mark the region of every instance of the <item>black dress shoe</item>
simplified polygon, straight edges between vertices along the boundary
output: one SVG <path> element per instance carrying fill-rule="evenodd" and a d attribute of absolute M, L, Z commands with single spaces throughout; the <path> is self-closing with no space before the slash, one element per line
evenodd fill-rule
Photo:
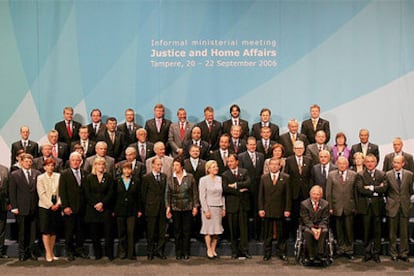
<path fill-rule="evenodd" d="M 238 255 L 234 254 L 231 256 L 231 259 L 238 259 Z"/>
<path fill-rule="evenodd" d="M 38 257 L 33 253 L 30 254 L 30 259 L 34 261 L 37 261 L 38 259 Z"/>
<path fill-rule="evenodd" d="M 404 262 L 409 262 L 409 258 L 407 257 L 400 257 L 400 259 Z"/>
<path fill-rule="evenodd" d="M 269 261 L 271 259 L 271 255 L 265 255 L 263 258 L 264 261 Z"/>
<path fill-rule="evenodd" d="M 288 261 L 288 257 L 285 255 L 281 255 L 280 254 L 279 259 L 283 261 Z"/>
<path fill-rule="evenodd" d="M 70 262 L 75 260 L 75 258 L 73 254 L 68 254 L 67 258 L 68 262 L 69 260 Z"/>
<path fill-rule="evenodd" d="M 176 256 L 176 260 L 181 260 L 182 258 L 182 256 Z"/>
<path fill-rule="evenodd" d="M 167 257 L 162 253 L 160 252 L 155 255 L 155 256 L 159 258 L 160 259 L 165 260 Z"/>
<path fill-rule="evenodd" d="M 346 257 L 350 260 L 354 260 L 354 256 L 351 254 L 345 254 L 345 258 Z"/>
<path fill-rule="evenodd" d="M 252 257 L 249 253 L 244 253 L 239 256 L 249 259 L 253 258 Z"/>
<path fill-rule="evenodd" d="M 394 257 L 391 257 L 391 261 L 395 262 L 399 261 L 398 260 L 396 256 L 392 256 Z"/>
<path fill-rule="evenodd" d="M 148 254 L 147 256 L 147 260 L 153 260 L 154 258 L 152 254 Z"/>
<path fill-rule="evenodd" d="M 374 261 L 377 263 L 381 263 L 380 257 L 377 255 L 373 257 Z"/>
<path fill-rule="evenodd" d="M 27 257 L 23 255 L 22 255 L 20 256 L 19 257 L 19 261 L 26 261 L 27 259 Z"/>
<path fill-rule="evenodd" d="M 364 256 L 362 260 L 362 262 L 368 262 L 371 258 L 371 256 Z"/>
<path fill-rule="evenodd" d="M 184 255 L 183 258 L 185 260 L 189 260 L 190 256 L 189 258 L 189 255 Z"/>

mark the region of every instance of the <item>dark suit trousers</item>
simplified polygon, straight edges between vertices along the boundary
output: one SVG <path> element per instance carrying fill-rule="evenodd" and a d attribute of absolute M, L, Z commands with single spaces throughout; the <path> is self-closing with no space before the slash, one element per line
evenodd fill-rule
<path fill-rule="evenodd" d="M 381 216 L 375 216 L 373 213 L 372 208 L 373 207 L 369 206 L 366 215 L 363 215 L 363 231 L 365 251 L 365 256 L 375 255 L 379 255 L 381 246 Z M 371 246 L 373 241 L 373 247 Z"/>
<path fill-rule="evenodd" d="M 93 247 L 96 259 L 100 259 L 102 256 L 102 249 L 100 239 L 103 234 L 105 242 L 105 254 L 108 258 L 113 259 L 113 242 L 112 223 L 113 225 L 112 216 L 108 210 L 106 215 L 105 213 L 104 223 L 90 223 L 90 234 L 92 239 Z M 103 227 L 103 233 L 102 232 Z"/>
<path fill-rule="evenodd" d="M 264 223 L 264 255 L 267 256 L 271 256 L 272 254 L 273 227 L 274 221 L 276 224 L 276 232 L 278 244 L 277 245 L 279 251 L 279 255 L 287 255 L 287 248 L 286 244 L 287 236 L 284 220 L 284 218 L 265 218 Z"/>
<path fill-rule="evenodd" d="M 336 227 L 336 231 L 338 244 L 337 254 L 341 255 L 345 253 L 346 254 L 353 255 L 353 244 L 354 240 L 353 233 L 353 215 L 348 215 L 350 216 L 341 215 L 343 216 L 335 216 Z"/>
<path fill-rule="evenodd" d="M 147 248 L 147 255 L 153 255 L 156 253 L 163 253 L 165 245 L 166 226 L 165 209 L 162 209 L 158 215 L 158 216 L 146 216 L 147 224 L 147 241 L 148 239 Z M 157 242 L 154 240 L 157 239 Z"/>
<path fill-rule="evenodd" d="M 240 253 L 243 254 L 248 252 L 248 213 L 244 211 L 240 211 L 235 213 L 227 213 L 228 222 L 230 237 L 232 252 L 233 255 L 236 255 Z"/>
<path fill-rule="evenodd" d="M 23 256 L 29 253 L 33 253 L 35 249 L 35 243 L 37 231 L 37 215 L 17 215 L 18 231 L 19 252 L 19 256 Z"/>
<path fill-rule="evenodd" d="M 7 212 L 3 211 L 0 211 L 0 253 L 1 255 L 5 254 L 4 241 L 5 243 L 5 232 L 7 221 Z"/>
<path fill-rule="evenodd" d="M 69 216 L 64 215 L 65 233 L 65 248 L 68 255 L 83 252 L 84 250 L 83 246 L 84 244 L 84 239 L 85 227 L 83 219 L 83 215 L 77 214 L 73 214 Z M 75 240 L 75 245 L 74 243 Z"/>
<path fill-rule="evenodd" d="M 322 231 L 318 240 L 315 240 L 313 235 L 310 230 L 309 231 L 305 231 L 303 232 L 304 238 L 306 244 L 307 256 L 310 258 L 315 258 L 316 256 L 316 252 L 314 251 L 317 251 L 318 257 L 322 257 L 326 255 L 325 250 L 325 243 L 327 236 L 328 232 L 326 231 Z"/>
<path fill-rule="evenodd" d="M 390 247 L 389 251 L 391 256 L 394 257 L 400 256 L 401 257 L 408 257 L 409 250 L 408 243 L 408 228 L 409 218 L 402 215 L 402 210 L 400 210 L 396 217 L 388 217 L 389 221 L 389 229 Z M 400 244 L 399 248 L 400 252 L 398 255 L 396 241 L 398 234 L 398 230 L 399 229 Z"/>
<path fill-rule="evenodd" d="M 176 256 L 180 256 L 189 255 L 190 243 L 191 230 L 192 220 L 192 211 L 172 211 L 173 220 L 174 228 L 175 244 L 175 248 Z"/>
<path fill-rule="evenodd" d="M 117 226 L 118 237 L 119 241 L 118 254 L 120 258 L 125 258 L 126 256 L 131 259 L 134 255 L 134 250 L 135 242 L 134 238 L 135 226 L 136 220 L 134 216 L 129 216 L 131 217 L 118 217 L 116 218 Z"/>

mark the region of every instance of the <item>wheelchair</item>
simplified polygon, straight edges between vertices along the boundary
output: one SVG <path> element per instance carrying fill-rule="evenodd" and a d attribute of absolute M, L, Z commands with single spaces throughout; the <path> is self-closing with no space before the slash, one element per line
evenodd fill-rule
<path fill-rule="evenodd" d="M 304 231 L 305 227 L 302 225 L 300 225 L 297 231 L 297 237 L 294 246 L 294 252 L 295 260 L 297 264 L 301 264 L 307 266 L 328 266 L 333 263 L 334 249 L 334 242 L 335 244 L 334 236 L 331 230 L 332 229 L 328 229 L 328 234 L 325 239 L 325 253 L 324 260 L 320 260 L 318 259 L 313 262 L 309 262 L 307 259 L 307 253 L 306 242 L 304 238 Z"/>

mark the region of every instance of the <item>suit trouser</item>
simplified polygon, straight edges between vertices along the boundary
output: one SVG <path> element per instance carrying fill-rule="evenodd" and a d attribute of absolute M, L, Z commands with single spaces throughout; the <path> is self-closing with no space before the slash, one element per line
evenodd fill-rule
<path fill-rule="evenodd" d="M 18 231 L 19 252 L 19 256 L 23 256 L 28 254 L 29 252 L 34 253 L 35 247 L 35 243 L 37 232 L 37 215 L 32 214 L 30 215 L 17 215 Z"/>
<path fill-rule="evenodd" d="M 381 216 L 375 216 L 373 213 L 372 208 L 370 205 L 367 211 L 367 214 L 363 215 L 363 232 L 365 251 L 365 256 L 375 255 L 379 255 L 381 247 Z M 371 245 L 373 241 L 373 246 Z"/>
<path fill-rule="evenodd" d="M 229 227 L 231 246 L 232 250 L 232 254 L 235 255 L 240 254 L 238 253 L 244 254 L 248 252 L 248 213 L 245 211 L 241 211 L 234 213 L 227 213 Z M 237 240 L 240 239 L 240 242 Z"/>
<path fill-rule="evenodd" d="M 390 249 L 390 255 L 393 257 L 397 257 L 398 254 L 396 242 L 398 229 L 399 230 L 400 244 L 400 248 L 399 246 L 400 251 L 399 256 L 402 257 L 407 257 L 409 252 L 408 243 L 408 229 L 409 217 L 404 217 L 401 211 L 394 217 L 388 217 L 389 221 Z"/>
<path fill-rule="evenodd" d="M 265 218 L 264 223 L 265 236 L 264 239 L 264 255 L 267 256 L 271 256 L 272 252 L 273 229 L 273 225 L 274 221 L 276 223 L 276 227 L 277 237 L 278 243 L 277 244 L 280 256 L 281 255 L 287 255 L 287 248 L 286 244 L 287 236 L 284 220 L 284 218 Z"/>
<path fill-rule="evenodd" d="M 163 209 L 158 216 L 146 216 L 147 224 L 147 255 L 153 255 L 156 253 L 164 253 L 165 244 L 166 226 L 165 209 Z M 155 238 L 157 238 L 157 243 L 155 242 Z"/>
<path fill-rule="evenodd" d="M 7 212 L 3 211 L 0 211 L 0 255 L 6 254 L 5 253 L 4 243 L 5 241 L 5 232 L 7 221 Z"/>
<path fill-rule="evenodd" d="M 136 221 L 135 216 L 130 216 L 128 217 L 118 217 L 116 218 L 117 228 L 119 243 L 118 249 L 118 254 L 120 258 L 124 258 L 126 256 L 131 259 L 134 255 L 135 237 L 134 238 L 135 229 L 135 225 Z"/>
<path fill-rule="evenodd" d="M 302 233 L 304 234 L 304 239 L 306 244 L 306 248 L 308 255 L 309 258 L 316 258 L 315 245 L 316 243 L 317 253 L 319 257 L 323 257 L 325 254 L 325 241 L 328 233 L 326 229 L 326 231 L 322 231 L 318 240 L 315 240 L 311 230 L 306 230 Z"/>
<path fill-rule="evenodd" d="M 189 255 L 190 245 L 191 228 L 192 222 L 192 211 L 172 211 L 172 216 L 174 228 L 175 244 L 175 250 L 176 256 L 180 256 Z"/>
<path fill-rule="evenodd" d="M 353 233 L 353 215 L 344 215 L 340 216 L 335 216 L 336 225 L 336 229 L 338 245 L 337 253 L 340 254 L 346 253 L 345 254 L 353 255 L 353 244 L 354 240 Z"/>
<path fill-rule="evenodd" d="M 83 219 L 83 214 L 72 214 L 69 216 L 64 215 L 65 235 L 65 248 L 68 255 L 72 254 L 73 255 L 76 253 L 80 253 L 84 251 L 83 244 L 84 246 L 84 241 L 85 225 Z"/>
<path fill-rule="evenodd" d="M 113 229 L 112 223 L 113 225 L 112 217 L 109 211 L 105 215 L 103 223 L 90 223 L 90 232 L 92 240 L 95 257 L 98 259 L 102 257 L 102 249 L 100 241 L 100 237 L 102 236 L 102 225 L 105 231 L 103 231 L 105 243 L 105 255 L 109 258 L 113 258 L 113 238 L 112 227 Z"/>

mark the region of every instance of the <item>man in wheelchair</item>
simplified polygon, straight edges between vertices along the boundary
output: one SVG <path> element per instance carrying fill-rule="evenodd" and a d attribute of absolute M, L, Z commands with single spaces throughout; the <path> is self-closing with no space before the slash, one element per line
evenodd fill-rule
<path fill-rule="evenodd" d="M 303 234 L 304 243 L 303 249 L 296 253 L 299 254 L 304 254 L 305 259 L 304 264 L 309 265 L 318 263 L 323 265 L 328 263 L 330 260 L 325 247 L 326 246 L 329 233 L 328 224 L 329 226 L 329 206 L 328 202 L 322 198 L 323 194 L 323 191 L 321 186 L 316 185 L 311 188 L 309 198 L 301 202 L 300 211 L 301 223 L 300 230 Z"/>

